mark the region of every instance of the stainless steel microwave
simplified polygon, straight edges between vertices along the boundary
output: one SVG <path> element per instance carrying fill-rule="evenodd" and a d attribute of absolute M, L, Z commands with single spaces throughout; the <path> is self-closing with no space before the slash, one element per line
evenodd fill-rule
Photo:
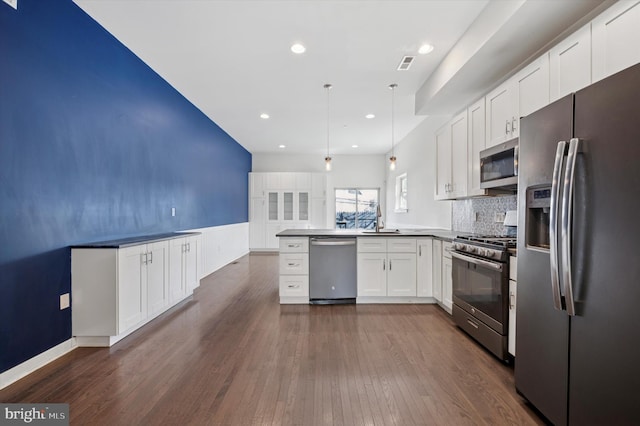
<path fill-rule="evenodd" d="M 517 188 L 518 170 L 518 138 L 515 138 L 480 152 L 480 185 L 481 189 L 499 188 L 515 190 Z"/>

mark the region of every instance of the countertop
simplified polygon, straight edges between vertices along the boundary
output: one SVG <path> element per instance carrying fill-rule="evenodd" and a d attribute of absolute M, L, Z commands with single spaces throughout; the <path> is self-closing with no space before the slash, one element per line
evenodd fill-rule
<path fill-rule="evenodd" d="M 149 243 L 178 238 L 182 238 L 193 235 L 199 235 L 202 233 L 196 232 L 172 232 L 170 233 L 156 234 L 150 235 L 130 237 L 112 240 L 72 245 L 71 248 L 121 248 L 138 245 L 144 243 Z"/>
<path fill-rule="evenodd" d="M 430 229 L 399 229 L 398 232 L 389 232 L 389 228 L 377 233 L 373 232 L 368 232 L 364 230 L 344 229 L 287 229 L 275 235 L 278 237 L 415 237 L 433 237 L 447 241 L 451 241 L 459 235 L 468 235 L 467 233 L 441 229 Z"/>

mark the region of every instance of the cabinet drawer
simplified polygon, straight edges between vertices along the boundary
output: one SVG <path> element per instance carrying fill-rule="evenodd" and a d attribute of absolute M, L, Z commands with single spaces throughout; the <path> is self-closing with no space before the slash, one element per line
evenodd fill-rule
<path fill-rule="evenodd" d="M 390 253 L 416 253 L 417 240 L 414 238 L 408 238 L 400 237 L 398 238 L 391 238 L 387 240 L 387 251 Z"/>
<path fill-rule="evenodd" d="M 293 275 L 289 276 L 280 276 L 279 283 L 279 293 L 280 297 L 308 297 L 309 293 L 309 285 L 308 276 L 304 275 Z"/>
<path fill-rule="evenodd" d="M 308 253 L 281 253 L 279 256 L 279 268 L 280 274 L 285 275 L 308 275 Z"/>
<path fill-rule="evenodd" d="M 291 238 L 281 237 L 279 242 L 279 246 L 280 252 L 291 253 L 308 253 L 308 245 L 309 243 L 308 238 Z"/>
<path fill-rule="evenodd" d="M 451 257 L 452 243 L 450 242 L 443 242 L 443 245 L 442 256 L 445 258 L 451 259 L 452 255 Z"/>
<path fill-rule="evenodd" d="M 369 237 L 365 237 L 363 238 L 357 238 L 357 251 L 360 252 L 386 253 L 387 249 L 387 241 L 385 238 Z"/>
<path fill-rule="evenodd" d="M 510 256 L 509 261 L 509 276 L 510 280 L 517 281 L 517 257 L 515 256 Z"/>

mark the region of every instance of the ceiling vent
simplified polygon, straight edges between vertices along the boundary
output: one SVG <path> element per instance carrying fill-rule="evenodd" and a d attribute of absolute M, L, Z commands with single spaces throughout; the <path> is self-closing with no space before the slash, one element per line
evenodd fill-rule
<path fill-rule="evenodd" d="M 397 70 L 403 71 L 404 70 L 408 70 L 410 67 L 412 63 L 415 58 L 414 56 L 404 56 L 401 61 L 397 68 Z"/>

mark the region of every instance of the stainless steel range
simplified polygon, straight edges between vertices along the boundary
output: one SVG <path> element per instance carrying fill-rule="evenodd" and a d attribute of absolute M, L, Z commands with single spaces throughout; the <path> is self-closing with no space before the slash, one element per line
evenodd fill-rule
<path fill-rule="evenodd" d="M 508 334 L 508 296 L 509 274 L 508 268 L 509 250 L 517 246 L 515 237 L 493 236 L 462 236 L 455 239 L 452 247 L 453 275 L 453 318 L 457 325 L 502 360 L 508 360 L 507 344 Z"/>

